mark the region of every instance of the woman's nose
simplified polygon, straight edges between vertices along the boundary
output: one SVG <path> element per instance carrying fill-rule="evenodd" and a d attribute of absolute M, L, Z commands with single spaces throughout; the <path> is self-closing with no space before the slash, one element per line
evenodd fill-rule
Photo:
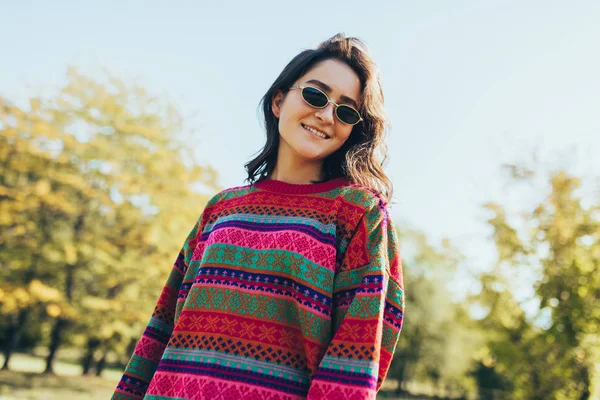
<path fill-rule="evenodd" d="M 331 124 L 334 122 L 335 114 L 335 105 L 331 103 L 327 104 L 323 109 L 318 109 L 315 115 L 326 123 Z"/>

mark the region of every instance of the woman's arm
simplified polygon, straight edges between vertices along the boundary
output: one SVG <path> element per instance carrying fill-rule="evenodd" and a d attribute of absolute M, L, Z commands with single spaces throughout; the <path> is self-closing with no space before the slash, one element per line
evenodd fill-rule
<path fill-rule="evenodd" d="M 397 236 L 386 207 L 382 200 L 377 198 L 367 210 L 360 221 L 348 246 L 339 271 L 336 275 L 334 282 L 333 338 L 313 378 L 307 399 L 374 399 L 387 373 L 402 326 L 404 306 L 404 292 Z"/>

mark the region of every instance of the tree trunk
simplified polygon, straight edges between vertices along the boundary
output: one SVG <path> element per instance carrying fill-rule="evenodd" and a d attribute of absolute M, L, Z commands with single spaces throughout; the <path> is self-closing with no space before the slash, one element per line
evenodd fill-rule
<path fill-rule="evenodd" d="M 422 342 L 422 337 L 419 329 L 417 328 L 413 334 L 409 339 L 409 343 L 407 349 L 397 355 L 400 361 L 400 366 L 396 368 L 394 377 L 398 380 L 398 387 L 395 392 L 398 395 L 405 393 L 404 387 L 406 382 L 409 381 L 412 375 L 411 371 L 414 370 L 414 366 L 420 356 L 420 350 Z"/>
<path fill-rule="evenodd" d="M 398 380 L 398 385 L 393 394 L 400 395 L 404 393 L 403 387 L 405 372 L 408 362 L 409 357 L 404 354 L 398 354 L 395 358 L 395 363 L 394 374 L 394 378 Z"/>
<path fill-rule="evenodd" d="M 4 355 L 5 359 L 1 370 L 8 370 L 9 362 L 13 352 L 17 349 L 23 332 L 29 315 L 32 311 L 31 308 L 26 308 L 20 311 L 14 323 L 9 329 L 7 340 L 4 350 Z M 35 252 L 31 260 L 31 263 L 24 277 L 26 282 L 29 283 L 34 279 L 37 273 L 37 265 L 41 257 L 39 253 Z M 43 223 L 45 221 L 44 214 L 44 208 L 43 205 L 40 209 L 40 219 Z M 42 229 L 44 229 L 45 224 L 42 224 Z"/>
<path fill-rule="evenodd" d="M 102 357 L 98 361 L 96 365 L 96 376 L 99 377 L 100 377 L 106 364 L 106 359 L 108 351 L 107 349 L 104 349 L 102 355 Z"/>
<path fill-rule="evenodd" d="M 583 377 L 584 388 L 582 392 L 579 397 L 579 400 L 587 400 L 589 399 L 591 395 L 590 388 L 591 384 L 590 373 L 588 367 L 583 367 L 582 373 Z"/>
<path fill-rule="evenodd" d="M 51 337 L 51 342 L 49 348 L 49 353 L 46 359 L 46 367 L 44 373 L 47 374 L 54 374 L 53 365 L 56 354 L 59 347 L 61 343 L 62 335 L 67 322 L 65 319 L 59 318 L 56 322 L 52 330 Z"/>
<path fill-rule="evenodd" d="M 83 371 L 82 375 L 90 375 L 92 365 L 94 361 L 94 355 L 100 344 L 100 340 L 96 338 L 92 337 L 88 339 L 87 350 L 86 354 L 82 360 L 82 365 Z"/>
<path fill-rule="evenodd" d="M 62 341 L 64 330 L 68 325 L 68 320 L 61 317 L 59 317 L 54 325 L 51 336 L 51 342 L 49 348 L 49 353 L 46 362 L 46 368 L 44 373 L 53 374 L 53 364 L 56 353 Z M 68 265 L 66 270 L 65 285 L 65 290 L 66 298 L 70 304 L 72 300 L 75 265 Z"/>
<path fill-rule="evenodd" d="M 13 353 L 17 348 L 27 320 L 30 311 L 29 307 L 20 311 L 14 322 L 9 329 L 8 335 L 4 350 L 4 355 L 5 359 L 1 370 L 9 370 L 9 362 L 11 357 Z"/>

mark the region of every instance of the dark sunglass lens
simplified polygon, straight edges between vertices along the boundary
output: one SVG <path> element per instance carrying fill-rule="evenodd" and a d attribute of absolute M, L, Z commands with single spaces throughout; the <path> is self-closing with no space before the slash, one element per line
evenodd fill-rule
<path fill-rule="evenodd" d="M 302 90 L 302 94 L 307 103 L 315 107 L 321 108 L 325 107 L 328 103 L 327 97 L 320 91 L 314 88 L 306 87 Z"/>
<path fill-rule="evenodd" d="M 340 105 L 337 109 L 336 113 L 339 119 L 343 122 L 347 124 L 351 124 L 351 125 L 355 124 L 360 120 L 360 116 L 357 111 L 350 107 L 344 105 Z"/>

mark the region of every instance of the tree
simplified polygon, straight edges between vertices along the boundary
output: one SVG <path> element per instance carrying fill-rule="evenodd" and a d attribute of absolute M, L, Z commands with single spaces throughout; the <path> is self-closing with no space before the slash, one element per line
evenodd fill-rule
<path fill-rule="evenodd" d="M 590 398 L 594 377 L 595 364 L 599 362 L 600 292 L 600 203 L 584 206 L 578 191 L 581 181 L 561 170 L 550 175 L 548 195 L 530 210 L 518 210 L 517 217 L 510 218 L 510 214 L 500 204 L 490 203 L 485 206 L 494 214 L 489 220 L 498 252 L 498 260 L 495 270 L 482 276 L 483 290 L 476 300 L 490 311 L 482 322 L 489 333 L 489 355 L 495 370 L 509 380 L 513 399 L 575 398 L 584 399 Z M 510 293 L 511 276 L 521 269 L 536 272 L 535 298 L 540 302 L 536 318 L 528 318 Z M 524 175 L 517 172 L 527 169 L 510 166 L 515 181 L 525 177 L 529 182 L 536 176 L 532 173 Z"/>
<path fill-rule="evenodd" d="M 150 96 L 141 88 L 109 76 L 101 82 L 69 69 L 67 84 L 52 98 L 31 100 L 28 108 L 21 108 L 3 99 L 0 126 L 2 144 L 0 152 L 0 227 L 0 254 L 6 285 L 1 291 L 2 312 L 12 316 L 5 353 L 5 368 L 33 309 L 31 302 L 22 302 L 11 308 L 17 290 L 23 291 L 35 279 L 60 291 L 51 312 L 43 312 L 43 318 L 52 323 L 46 371 L 51 373 L 56 352 L 69 332 L 73 340 L 89 344 L 87 363 L 94 360 L 93 348 L 103 349 L 104 355 L 113 348 L 124 349 L 131 339 L 133 326 L 143 325 L 162 283 L 162 278 L 170 268 L 179 247 L 209 197 L 197 189 L 202 185 L 212 192 L 218 191 L 215 170 L 198 164 L 188 143 L 195 142 L 183 128 L 181 118 L 170 105 Z"/>

